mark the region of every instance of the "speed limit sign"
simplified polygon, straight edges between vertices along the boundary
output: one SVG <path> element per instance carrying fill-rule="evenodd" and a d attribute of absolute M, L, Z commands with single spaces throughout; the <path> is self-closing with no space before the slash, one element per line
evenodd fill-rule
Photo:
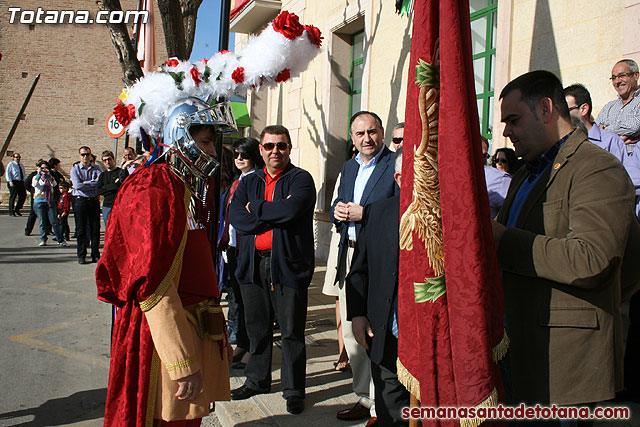
<path fill-rule="evenodd" d="M 114 138 L 118 138 L 124 134 L 126 129 L 116 118 L 114 113 L 112 112 L 108 117 L 106 121 L 106 128 L 108 135 Z"/>

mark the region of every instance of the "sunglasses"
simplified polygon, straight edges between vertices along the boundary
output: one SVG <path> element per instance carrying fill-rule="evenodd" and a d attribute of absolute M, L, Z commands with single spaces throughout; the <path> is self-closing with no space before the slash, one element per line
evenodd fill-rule
<path fill-rule="evenodd" d="M 239 159 L 246 160 L 250 160 L 250 157 L 246 153 L 238 151 L 234 151 L 234 159 L 241 158 Z"/>
<path fill-rule="evenodd" d="M 501 159 L 496 159 L 495 162 L 497 164 L 507 164 L 507 160 L 505 159 L 503 159 L 499 158 Z"/>
<path fill-rule="evenodd" d="M 281 142 L 275 143 L 270 142 L 266 143 L 262 143 L 261 145 L 265 151 L 272 151 L 276 146 L 279 151 L 284 151 L 288 148 L 289 144 L 286 142 Z"/>
<path fill-rule="evenodd" d="M 403 141 L 403 137 L 394 137 L 393 139 L 392 137 L 392 142 L 395 144 L 401 144 Z"/>
<path fill-rule="evenodd" d="M 84 157 L 85 156 L 91 156 L 91 153 L 80 153 L 80 155 Z"/>

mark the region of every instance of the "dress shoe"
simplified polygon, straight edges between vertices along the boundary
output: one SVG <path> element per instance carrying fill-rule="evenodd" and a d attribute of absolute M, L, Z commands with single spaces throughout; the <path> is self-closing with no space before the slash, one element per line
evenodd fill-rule
<path fill-rule="evenodd" d="M 377 427 L 378 425 L 378 421 L 377 417 L 371 417 L 365 426 L 366 427 Z"/>
<path fill-rule="evenodd" d="M 244 400 L 256 395 L 265 393 L 267 392 L 260 391 L 253 389 L 246 385 L 244 385 L 239 388 L 231 391 L 231 400 Z"/>
<path fill-rule="evenodd" d="M 93 263 L 97 263 L 99 261 L 100 257 L 99 256 L 97 257 L 92 257 L 91 262 Z"/>
<path fill-rule="evenodd" d="M 370 416 L 370 409 L 357 402 L 354 406 L 348 409 L 342 410 L 337 413 L 337 419 L 345 421 L 350 421 L 362 419 L 366 418 Z"/>
<path fill-rule="evenodd" d="M 81 264 L 88 264 L 88 263 L 85 258 L 81 257 L 78 258 L 78 263 Z"/>
<path fill-rule="evenodd" d="M 16 211 L 14 216 L 16 215 L 21 217 L 23 216 L 21 212 L 20 211 Z"/>
<path fill-rule="evenodd" d="M 304 399 L 300 397 L 296 396 L 292 396 L 286 399 L 286 406 L 287 412 L 291 413 L 292 414 L 299 414 L 303 412 L 304 408 Z"/>

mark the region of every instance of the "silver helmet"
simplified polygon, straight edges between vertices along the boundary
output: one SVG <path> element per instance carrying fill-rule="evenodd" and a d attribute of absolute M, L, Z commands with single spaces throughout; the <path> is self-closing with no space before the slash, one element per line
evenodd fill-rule
<path fill-rule="evenodd" d="M 219 165 L 218 161 L 199 147 L 190 132 L 190 126 L 195 125 L 213 125 L 218 136 L 236 131 L 237 129 L 230 102 L 226 101 L 211 105 L 196 97 L 183 98 L 174 106 L 169 108 L 166 120 L 163 125 L 163 153 L 170 168 L 188 187 L 194 196 L 202 201 L 206 200 L 209 179 L 214 173 Z"/>

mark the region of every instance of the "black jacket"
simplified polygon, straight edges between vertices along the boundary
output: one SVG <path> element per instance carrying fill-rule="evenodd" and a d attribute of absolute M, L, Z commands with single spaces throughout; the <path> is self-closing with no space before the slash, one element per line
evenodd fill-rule
<path fill-rule="evenodd" d="M 116 196 L 122 182 L 123 173 L 121 168 L 117 167 L 113 171 L 106 170 L 101 173 L 98 180 L 96 189 L 98 194 L 104 197 L 103 206 L 110 207 L 113 205 Z"/>
<path fill-rule="evenodd" d="M 364 223 L 359 234 L 350 272 L 346 279 L 347 321 L 357 316 L 366 316 L 374 333 L 370 347 L 370 358 L 372 362 L 378 364 L 382 361 L 385 344 L 386 333 L 389 328 L 391 311 L 393 307 L 397 307 L 399 250 L 399 195 L 372 203 L 365 208 Z"/>
<path fill-rule="evenodd" d="M 315 263 L 314 252 L 313 217 L 316 194 L 314 182 L 310 174 L 304 170 L 289 164 L 276 183 L 272 202 L 267 202 L 264 197 L 266 184 L 264 168 L 248 175 L 241 180 L 229 207 L 229 221 L 242 236 L 239 242 L 236 276 L 240 284 L 258 283 L 254 277 L 255 247 L 255 236 L 272 228 L 272 245 L 271 272 L 273 282 L 295 288 L 305 288 L 309 286 L 314 270 Z M 246 203 L 250 203 L 250 213 L 246 209 Z"/>

